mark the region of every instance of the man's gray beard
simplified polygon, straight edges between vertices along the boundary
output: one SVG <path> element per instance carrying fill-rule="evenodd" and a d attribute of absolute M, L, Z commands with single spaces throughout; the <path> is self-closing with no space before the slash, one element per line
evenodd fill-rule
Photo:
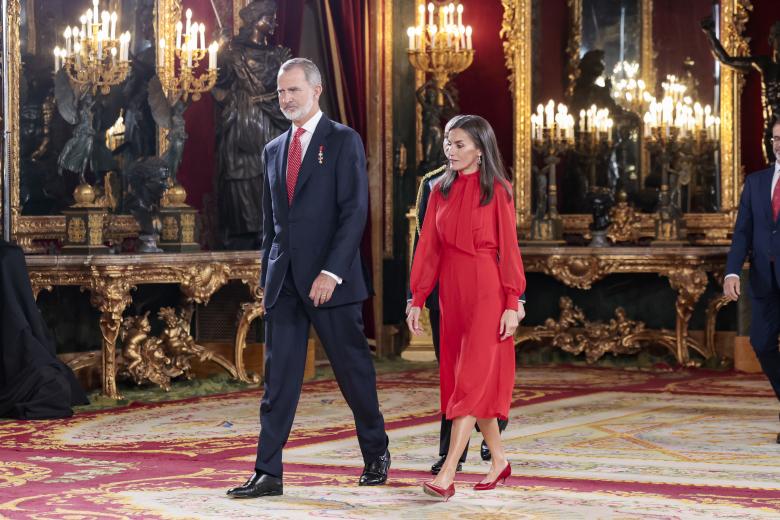
<path fill-rule="evenodd" d="M 307 114 L 312 110 L 314 104 L 314 100 L 310 99 L 308 103 L 303 107 L 297 110 L 292 112 L 281 109 L 284 117 L 291 121 L 299 120 L 300 119 Z"/>

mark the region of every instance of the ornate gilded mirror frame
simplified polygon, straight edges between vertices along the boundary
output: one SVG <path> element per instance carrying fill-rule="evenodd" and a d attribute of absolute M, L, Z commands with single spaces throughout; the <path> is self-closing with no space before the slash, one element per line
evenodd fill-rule
<path fill-rule="evenodd" d="M 41 252 L 33 241 L 44 239 L 57 239 L 65 237 L 65 219 L 64 215 L 40 216 L 27 216 L 21 214 L 20 192 L 20 115 L 19 92 L 21 72 L 21 49 L 20 30 L 21 0 L 7 0 L 7 10 L 3 13 L 4 23 L 8 30 L 5 41 L 8 64 L 6 68 L 8 89 L 5 108 L 5 124 L 8 148 L 7 155 L 8 182 L 5 187 L 8 191 L 10 222 L 10 238 L 23 248 L 26 252 Z M 175 31 L 175 23 L 181 12 L 181 0 L 156 0 L 156 28 L 158 34 Z M 117 239 L 136 235 L 139 227 L 131 215 L 112 215 L 107 226 L 107 237 Z"/>
<path fill-rule="evenodd" d="M 504 11 L 501 33 L 513 100 L 514 123 L 513 168 L 518 229 L 522 237 L 528 237 L 532 212 L 531 197 L 532 161 L 531 136 L 532 88 L 532 0 L 502 0 Z M 689 233 L 704 237 L 697 243 L 706 244 L 728 244 L 728 236 L 733 227 L 742 181 L 742 170 L 740 152 L 740 100 L 744 79 L 740 74 L 727 67 L 722 67 L 720 82 L 720 106 L 721 128 L 720 140 L 721 162 L 721 211 L 717 213 L 688 213 L 683 216 Z M 745 56 L 749 51 L 748 42 L 742 37 L 752 6 L 750 0 L 721 0 L 721 16 L 720 23 L 721 39 L 727 51 L 732 55 Z M 642 61 L 646 62 L 652 54 L 652 32 L 643 24 L 652 17 L 652 0 L 642 0 L 643 33 L 642 44 Z M 562 215 L 565 233 L 586 234 L 591 215 L 575 215 Z M 642 214 L 642 230 L 653 231 L 653 214 Z M 579 0 L 569 0 L 570 7 Z"/>

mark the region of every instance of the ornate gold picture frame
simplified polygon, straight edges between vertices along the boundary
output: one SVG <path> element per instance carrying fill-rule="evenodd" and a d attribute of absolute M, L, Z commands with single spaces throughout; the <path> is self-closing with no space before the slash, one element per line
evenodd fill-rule
<path fill-rule="evenodd" d="M 513 100 L 514 124 L 513 165 L 518 231 L 522 237 L 527 237 L 530 229 L 532 210 L 531 199 L 532 163 L 531 136 L 532 88 L 532 0 L 502 0 L 504 11 L 501 33 Z M 744 80 L 740 74 L 727 67 L 722 67 L 720 81 L 720 115 L 721 119 L 720 148 L 721 155 L 720 186 L 721 211 L 717 213 L 685 213 L 684 218 L 689 234 L 702 237 L 697 244 L 726 244 L 734 223 L 743 178 L 740 149 L 740 98 Z M 750 49 L 743 35 L 751 7 L 750 0 L 721 0 L 720 34 L 723 44 L 730 55 L 745 56 Z M 586 214 L 562 215 L 565 233 L 585 234 L 592 217 Z M 649 28 L 643 27 L 642 62 L 649 62 L 652 51 L 652 42 Z M 653 231 L 653 214 L 642 214 L 641 229 Z M 652 13 L 652 0 L 642 0 L 643 18 L 649 20 L 648 13 Z M 569 0 L 569 8 L 573 6 L 578 0 Z"/>
<path fill-rule="evenodd" d="M 4 188 L 8 190 L 10 222 L 10 238 L 29 253 L 40 252 L 40 247 L 35 244 L 35 240 L 59 239 L 65 236 L 65 215 L 33 216 L 22 215 L 20 196 L 20 107 L 21 45 L 20 30 L 21 0 L 7 0 L 8 9 L 4 14 L 7 31 L 4 42 L 7 48 L 8 63 L 6 68 L 8 89 L 5 116 L 8 149 L 7 153 L 8 183 Z M 156 16 L 156 34 L 161 35 L 175 31 L 175 22 L 181 17 L 181 0 L 156 0 L 155 8 Z M 107 238 L 120 239 L 136 235 L 139 227 L 131 215 L 112 215 L 107 226 Z"/>

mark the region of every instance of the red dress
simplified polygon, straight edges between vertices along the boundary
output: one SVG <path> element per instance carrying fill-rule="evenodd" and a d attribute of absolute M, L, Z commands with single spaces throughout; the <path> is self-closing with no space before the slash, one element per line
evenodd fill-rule
<path fill-rule="evenodd" d="M 432 191 L 414 258 L 410 283 L 414 306 L 421 307 L 438 281 L 440 310 L 440 392 L 442 413 L 449 419 L 469 415 L 479 418 L 507 418 L 514 384 L 515 372 L 515 355 L 512 337 L 501 342 L 499 331 L 501 317 L 505 309 L 517 310 L 519 296 L 525 291 L 525 277 L 517 239 L 514 203 L 504 186 L 496 181 L 492 201 L 481 207 L 479 177 L 478 173 L 458 176 L 445 199 L 438 186 Z"/>

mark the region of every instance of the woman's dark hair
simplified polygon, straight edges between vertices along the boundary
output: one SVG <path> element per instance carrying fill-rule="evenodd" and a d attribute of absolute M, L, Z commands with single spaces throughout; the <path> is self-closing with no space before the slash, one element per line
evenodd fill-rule
<path fill-rule="evenodd" d="M 498 148 L 495 134 L 490 124 L 482 117 L 475 115 L 457 115 L 449 121 L 445 127 L 449 132 L 457 128 L 467 133 L 474 143 L 476 148 L 482 152 L 482 163 L 480 167 L 479 175 L 481 194 L 481 205 L 486 205 L 491 202 L 493 196 L 494 184 L 497 180 L 503 185 L 510 197 L 512 196 L 511 186 Z M 446 198 L 458 174 L 453 169 L 449 167 L 439 183 L 441 194 Z M 445 139 L 450 138 L 445 134 Z"/>

